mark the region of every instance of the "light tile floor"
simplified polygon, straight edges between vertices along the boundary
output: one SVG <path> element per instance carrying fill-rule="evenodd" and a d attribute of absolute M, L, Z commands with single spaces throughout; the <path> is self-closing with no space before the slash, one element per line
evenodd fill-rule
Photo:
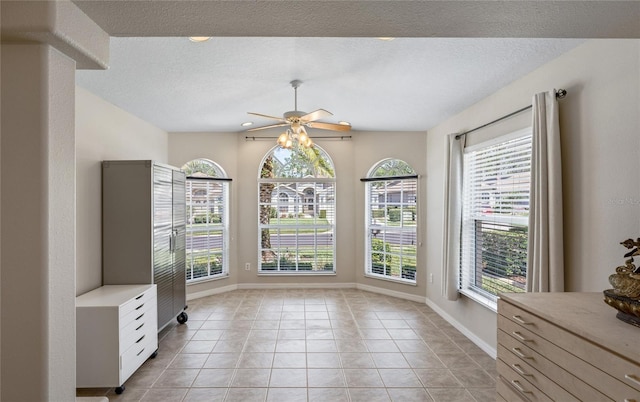
<path fill-rule="evenodd" d="M 77 396 L 107 396 L 110 401 L 236 401 L 240 402 L 265 401 L 289 402 L 306 401 L 340 402 L 413 401 L 495 401 L 496 364 L 494 360 L 424 304 L 353 289 L 280 289 L 276 290 L 240 290 L 189 301 L 189 321 L 183 325 L 172 324 L 159 334 L 159 352 L 157 358 L 148 360 L 125 384 L 126 390 L 120 396 L 112 389 L 77 389 Z"/>

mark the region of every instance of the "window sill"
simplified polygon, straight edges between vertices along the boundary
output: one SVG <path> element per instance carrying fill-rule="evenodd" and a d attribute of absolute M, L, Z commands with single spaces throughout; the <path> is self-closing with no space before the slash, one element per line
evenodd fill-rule
<path fill-rule="evenodd" d="M 311 271 L 307 272 L 295 271 L 283 271 L 275 272 L 263 271 L 259 271 L 257 276 L 275 276 L 273 277 L 280 276 L 336 276 L 336 271 Z"/>
<path fill-rule="evenodd" d="M 459 293 L 460 293 L 470 299 L 490 310 L 497 313 L 497 301 L 489 299 L 478 292 L 477 292 L 472 289 L 459 289 Z"/>
<path fill-rule="evenodd" d="M 212 277 L 200 278 L 187 281 L 186 284 L 187 286 L 192 285 L 199 284 L 207 282 L 215 281 L 229 278 L 229 274 L 227 273 L 223 273 L 225 274 L 220 274 Z"/>
<path fill-rule="evenodd" d="M 395 278 L 386 276 L 370 274 L 371 273 L 365 273 L 365 277 L 373 279 L 386 281 L 408 285 L 413 286 L 417 286 L 417 282 L 415 280 L 413 281 L 405 279 Z"/>

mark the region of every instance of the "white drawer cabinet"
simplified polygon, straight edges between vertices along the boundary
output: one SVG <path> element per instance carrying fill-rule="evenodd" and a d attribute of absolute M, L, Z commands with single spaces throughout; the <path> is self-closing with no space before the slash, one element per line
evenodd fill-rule
<path fill-rule="evenodd" d="M 499 376 L 497 392 L 506 401 L 611 401 L 640 402 L 640 349 L 637 345 L 640 338 L 640 329 L 617 319 L 615 310 L 604 303 L 602 293 L 539 293 L 535 294 L 502 294 L 498 304 L 498 370 Z"/>
<path fill-rule="evenodd" d="M 76 373 L 76 388 L 115 387 L 118 394 L 124 390 L 124 382 L 150 357 L 155 357 L 158 346 L 157 333 L 157 292 L 155 284 L 148 285 L 106 285 L 84 294 L 76 298 L 76 358 L 77 362 Z"/>

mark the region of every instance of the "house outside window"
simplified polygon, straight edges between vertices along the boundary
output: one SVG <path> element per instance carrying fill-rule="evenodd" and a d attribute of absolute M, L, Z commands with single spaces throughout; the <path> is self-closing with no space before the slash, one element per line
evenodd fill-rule
<path fill-rule="evenodd" d="M 197 159 L 189 162 L 182 167 L 187 176 L 186 183 L 186 281 L 190 283 L 228 276 L 228 256 L 229 240 L 228 219 L 229 191 L 230 181 L 221 167 L 214 162 L 204 159 Z"/>
<path fill-rule="evenodd" d="M 386 159 L 375 165 L 369 172 L 367 178 L 361 180 L 366 183 L 366 245 L 365 274 L 374 278 L 395 280 L 411 283 L 416 283 L 416 268 L 417 224 L 418 220 L 417 209 L 417 175 L 414 169 L 405 162 L 397 159 Z"/>
<path fill-rule="evenodd" d="M 279 211 L 283 214 L 288 214 L 289 212 L 289 196 L 285 193 L 284 192 L 279 194 Z"/>
<path fill-rule="evenodd" d="M 286 149 L 275 146 L 263 159 L 258 179 L 259 247 L 259 272 L 263 274 L 283 274 L 335 273 L 335 223 L 336 211 L 335 188 L 335 174 L 332 161 L 325 151 L 316 145 L 311 148 L 300 148 Z"/>
<path fill-rule="evenodd" d="M 463 197 L 460 281 L 459 288 L 462 293 L 495 308 L 498 292 L 524 292 L 526 284 L 529 201 L 531 166 L 531 127 L 466 149 L 463 161 Z"/>

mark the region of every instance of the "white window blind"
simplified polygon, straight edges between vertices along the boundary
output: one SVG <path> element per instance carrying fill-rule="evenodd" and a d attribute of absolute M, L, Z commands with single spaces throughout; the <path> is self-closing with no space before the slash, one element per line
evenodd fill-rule
<path fill-rule="evenodd" d="M 286 179 L 280 181 L 259 183 L 259 194 L 269 193 L 269 197 L 259 203 L 259 211 L 268 211 L 269 215 L 268 220 L 259 223 L 260 237 L 260 272 L 276 273 L 281 272 L 289 273 L 334 272 L 335 186 L 335 182 Z"/>
<path fill-rule="evenodd" d="M 186 188 L 187 223 L 186 250 L 186 280 L 190 282 L 222 276 L 228 274 L 228 211 L 227 207 L 228 203 L 229 181 L 213 181 L 201 179 L 187 179 Z"/>
<path fill-rule="evenodd" d="M 482 299 L 492 306 L 496 301 L 498 292 L 524 292 L 526 276 L 531 154 L 531 128 L 517 132 L 465 150 L 464 160 L 462 232 L 461 246 L 460 291 L 472 297 Z"/>

